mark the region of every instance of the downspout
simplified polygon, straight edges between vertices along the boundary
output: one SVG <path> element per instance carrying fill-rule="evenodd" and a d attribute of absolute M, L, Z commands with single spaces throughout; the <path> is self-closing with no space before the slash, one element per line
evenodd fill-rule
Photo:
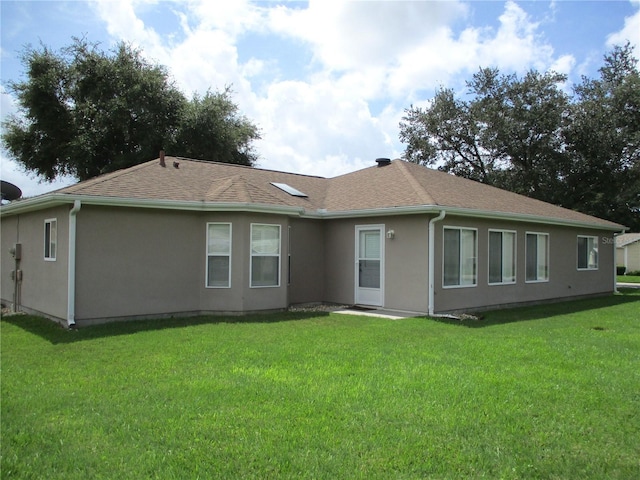
<path fill-rule="evenodd" d="M 73 208 L 69 211 L 69 229 L 68 242 L 69 246 L 68 263 L 68 284 L 67 291 L 68 295 L 67 304 L 67 327 L 71 328 L 75 327 L 75 304 L 76 282 L 76 217 L 81 208 L 81 200 L 75 200 Z"/>
<path fill-rule="evenodd" d="M 429 316 L 435 317 L 434 308 L 435 270 L 435 223 L 444 219 L 446 214 L 445 210 L 441 210 L 438 216 L 431 219 L 428 226 L 428 280 L 429 284 L 428 295 L 428 310 Z"/>
<path fill-rule="evenodd" d="M 618 255 L 617 248 L 617 242 L 616 240 L 618 235 L 621 235 L 625 233 L 625 230 L 624 230 L 618 234 L 614 234 L 613 239 L 613 266 L 614 293 L 619 293 L 617 286 L 617 253 Z M 625 268 L 627 264 L 626 251 L 626 247 L 625 250 Z"/>

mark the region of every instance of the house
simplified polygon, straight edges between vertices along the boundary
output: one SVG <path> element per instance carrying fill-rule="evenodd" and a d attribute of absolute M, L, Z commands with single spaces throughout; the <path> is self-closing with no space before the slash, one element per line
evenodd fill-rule
<path fill-rule="evenodd" d="M 331 179 L 225 164 L 162 156 L 158 159 L 111 173 L 40 196 L 13 202 L 1 208 L 2 234 L 1 301 L 23 311 L 41 314 L 68 324 L 83 325 L 121 319 L 212 313 L 241 313 L 283 310 L 293 304 L 316 302 L 365 305 L 426 314 L 465 311 L 613 293 L 615 289 L 614 235 L 624 230 L 621 225 L 400 160 L 377 159 L 377 165 Z"/>
<path fill-rule="evenodd" d="M 616 236 L 616 255 L 617 265 L 626 267 L 626 273 L 633 272 L 640 272 L 640 233 L 629 233 Z"/>

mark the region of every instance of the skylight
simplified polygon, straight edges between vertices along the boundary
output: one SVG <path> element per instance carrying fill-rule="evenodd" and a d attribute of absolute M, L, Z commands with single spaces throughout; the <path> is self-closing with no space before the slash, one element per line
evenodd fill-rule
<path fill-rule="evenodd" d="M 281 183 L 271 182 L 272 185 L 293 196 L 302 197 L 308 197 L 308 195 L 296 189 L 285 183 Z"/>

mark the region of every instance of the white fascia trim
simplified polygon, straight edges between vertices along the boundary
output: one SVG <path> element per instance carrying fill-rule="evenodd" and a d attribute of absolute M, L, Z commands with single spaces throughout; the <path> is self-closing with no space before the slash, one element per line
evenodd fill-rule
<path fill-rule="evenodd" d="M 197 211 L 234 211 L 277 214 L 301 216 L 305 213 L 305 208 L 273 205 L 265 205 L 249 203 L 219 203 L 199 201 L 186 201 L 130 198 L 60 194 L 54 193 L 4 206 L 1 215 L 18 214 L 45 208 L 49 208 L 65 204 L 72 204 L 79 199 L 85 205 L 138 208 Z"/>
<path fill-rule="evenodd" d="M 312 213 L 308 212 L 303 216 L 311 218 L 323 218 L 328 219 L 337 218 L 387 216 L 424 213 L 437 214 L 444 210 L 447 215 L 455 215 L 475 218 L 496 219 L 530 223 L 576 227 L 580 227 L 618 232 L 620 231 L 620 226 L 614 225 L 609 226 L 595 223 L 572 220 L 551 218 L 543 216 L 469 209 L 465 208 L 440 206 L 436 205 L 420 205 L 418 206 L 396 207 L 362 210 L 333 211 L 329 212 L 320 210 Z"/>
<path fill-rule="evenodd" d="M 422 205 L 340 211 L 310 210 L 300 207 L 255 204 L 251 203 L 218 203 L 212 202 L 147 199 L 61 194 L 52 193 L 29 199 L 13 202 L 0 208 L 0 215 L 20 214 L 43 208 L 48 208 L 67 203 L 71 204 L 80 199 L 84 205 L 90 205 L 200 211 L 234 211 L 278 214 L 317 219 L 359 218 L 366 217 L 403 215 L 424 213 L 437 214 L 443 210 L 449 215 L 457 215 L 466 217 L 504 220 L 551 225 L 588 228 L 616 232 L 620 232 L 620 226 L 616 225 L 609 226 L 595 223 L 546 217 L 537 215 L 519 214 L 434 205 Z"/>
<path fill-rule="evenodd" d="M 72 198 L 67 195 L 55 194 L 47 194 L 22 200 L 17 200 L 1 207 L 0 208 L 0 216 L 5 216 L 13 214 L 19 214 L 37 210 L 44 208 L 51 208 L 68 203 L 73 204 L 76 198 Z"/>

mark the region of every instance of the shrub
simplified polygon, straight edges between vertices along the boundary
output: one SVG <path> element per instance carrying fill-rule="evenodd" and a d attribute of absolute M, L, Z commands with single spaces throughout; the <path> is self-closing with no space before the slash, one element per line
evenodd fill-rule
<path fill-rule="evenodd" d="M 632 271 L 626 272 L 626 275 L 629 276 L 640 276 L 640 270 L 636 271 Z"/>

